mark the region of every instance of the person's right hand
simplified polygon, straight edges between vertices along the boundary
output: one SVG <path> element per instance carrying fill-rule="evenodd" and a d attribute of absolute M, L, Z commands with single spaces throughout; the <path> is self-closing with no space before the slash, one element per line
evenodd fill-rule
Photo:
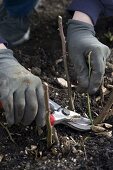
<path fill-rule="evenodd" d="M 42 84 L 40 78 L 35 76 L 27 70 L 21 65 L 18 62 L 13 56 L 13 52 L 11 50 L 7 49 L 0 49 L 0 99 L 2 103 L 3 107 L 5 111 L 5 116 L 8 124 L 11 125 L 21 123 L 25 125 L 27 125 L 31 124 L 33 120 L 36 120 L 36 125 L 40 127 L 44 126 L 45 124 L 45 111 L 44 98 L 44 94 Z"/>
<path fill-rule="evenodd" d="M 71 19 L 68 23 L 67 38 L 68 45 L 69 55 L 73 64 L 74 64 L 74 67 L 77 77 L 79 89 L 79 91 L 84 92 L 89 92 L 90 94 L 94 94 L 98 89 L 102 81 L 104 73 L 105 73 L 106 60 L 109 55 L 110 55 L 110 51 L 108 47 L 100 42 L 99 41 L 95 36 L 95 34 L 94 27 L 91 25 L 84 22 Z M 87 57 L 90 51 L 91 51 L 91 58 L 90 62 L 91 66 L 91 74 L 89 79 L 88 68 Z"/>

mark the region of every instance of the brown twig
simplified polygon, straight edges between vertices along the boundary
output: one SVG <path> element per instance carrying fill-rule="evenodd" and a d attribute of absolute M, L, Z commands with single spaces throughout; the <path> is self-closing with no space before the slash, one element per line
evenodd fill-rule
<path fill-rule="evenodd" d="M 63 30 L 62 19 L 62 18 L 60 15 L 58 18 L 59 29 L 62 45 L 62 50 L 64 63 L 64 67 L 66 75 L 68 86 L 68 91 L 69 105 L 69 109 L 71 110 L 75 110 L 74 107 L 72 95 L 71 86 L 69 75 L 68 71 L 67 62 L 66 46 L 66 42 Z"/>
<path fill-rule="evenodd" d="M 12 138 L 11 134 L 6 126 L 4 126 L 0 121 L 0 124 L 7 132 L 11 141 L 14 143 L 15 143 L 14 139 Z"/>
<path fill-rule="evenodd" d="M 112 91 L 106 105 L 105 106 L 100 114 L 94 121 L 94 125 L 98 124 L 102 122 L 107 118 L 108 118 L 109 112 L 110 109 L 113 103 L 113 89 Z"/>
<path fill-rule="evenodd" d="M 58 137 L 57 130 L 54 128 L 56 127 L 52 127 L 52 131 L 53 135 L 54 144 L 58 146 L 60 145 L 60 142 Z"/>
<path fill-rule="evenodd" d="M 100 91 L 101 101 L 101 105 L 103 108 L 104 96 L 103 90 L 104 84 L 104 80 L 103 78 L 102 83 L 100 87 Z"/>
<path fill-rule="evenodd" d="M 49 100 L 48 84 L 46 83 L 44 83 L 45 96 L 45 100 L 46 114 L 46 118 L 47 132 L 47 147 L 50 148 L 52 144 L 52 127 L 50 121 L 50 113 Z"/>

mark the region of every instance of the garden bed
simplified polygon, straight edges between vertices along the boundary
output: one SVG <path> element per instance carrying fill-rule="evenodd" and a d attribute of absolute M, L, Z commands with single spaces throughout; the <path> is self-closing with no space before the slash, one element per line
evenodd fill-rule
<path fill-rule="evenodd" d="M 57 151 L 49 150 L 47 149 L 45 136 L 39 137 L 35 130 L 34 123 L 30 126 L 24 127 L 18 126 L 14 126 L 9 129 L 16 144 L 11 141 L 6 131 L 3 127 L 0 127 L 0 170 L 10 170 L 8 169 L 17 170 L 48 170 L 52 169 L 63 170 L 106 170 L 104 169 L 113 170 L 113 144 L 112 129 L 109 135 L 105 136 L 101 135 L 96 135 L 92 132 L 79 132 L 65 126 L 61 125 L 56 126 L 60 142 L 60 147 Z M 55 100 L 59 104 L 65 107 L 68 103 L 67 88 L 63 87 L 55 80 L 59 77 L 65 79 L 65 75 L 62 57 L 61 42 L 58 30 L 58 15 L 62 15 L 63 19 L 64 31 L 66 35 L 67 22 L 70 17 L 66 10 L 67 5 L 71 1 L 65 0 L 44 0 L 38 11 L 38 13 L 34 12 L 30 19 L 31 19 L 31 37 L 29 41 L 20 46 L 13 48 L 15 56 L 22 65 L 28 69 L 30 69 L 32 73 L 40 77 L 44 81 L 48 82 L 49 86 L 49 91 L 51 99 Z M 113 18 L 109 18 L 106 25 L 105 20 L 99 21 L 96 28 L 97 32 L 97 35 L 101 41 L 107 44 L 112 48 L 113 44 L 104 34 L 108 31 L 112 32 L 112 27 L 111 23 Z M 87 113 L 86 95 L 77 94 L 76 85 L 73 89 L 73 95 L 75 92 L 75 108 L 78 113 L 82 114 Z M 93 116 L 100 113 L 108 98 L 109 94 L 106 95 L 103 102 L 99 99 L 100 93 L 99 93 L 92 97 L 91 107 Z M 105 77 L 105 87 L 108 84 L 112 85 L 112 69 L 107 66 Z M 76 84 L 76 79 L 73 80 L 73 67 L 69 62 L 69 71 L 72 84 Z M 1 122 L 5 124 L 5 119 L 1 112 Z M 113 64 L 112 53 L 109 62 Z M 112 124 L 113 122 L 111 117 L 108 121 Z"/>

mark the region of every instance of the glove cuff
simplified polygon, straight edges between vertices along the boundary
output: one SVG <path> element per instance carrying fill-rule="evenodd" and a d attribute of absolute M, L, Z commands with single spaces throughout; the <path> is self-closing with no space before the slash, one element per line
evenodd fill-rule
<path fill-rule="evenodd" d="M 16 58 L 14 58 L 13 53 L 13 51 L 9 49 L 0 49 L 0 60 L 3 59 L 11 59 L 16 60 Z"/>
<path fill-rule="evenodd" d="M 72 30 L 73 28 L 74 32 L 76 28 L 76 32 L 78 29 L 78 31 L 83 30 L 83 31 L 87 30 L 87 31 L 91 32 L 91 33 L 94 37 L 95 35 L 94 25 L 93 27 L 92 25 L 81 21 L 70 19 L 69 18 L 67 25 L 68 23 L 68 27 L 71 27 Z"/>

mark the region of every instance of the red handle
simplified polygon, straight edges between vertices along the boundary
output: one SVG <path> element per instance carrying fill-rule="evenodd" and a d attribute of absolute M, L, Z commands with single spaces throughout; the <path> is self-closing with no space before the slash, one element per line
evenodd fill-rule
<path fill-rule="evenodd" d="M 55 122 L 55 118 L 53 114 L 50 115 L 50 120 L 51 126 L 53 126 Z"/>

